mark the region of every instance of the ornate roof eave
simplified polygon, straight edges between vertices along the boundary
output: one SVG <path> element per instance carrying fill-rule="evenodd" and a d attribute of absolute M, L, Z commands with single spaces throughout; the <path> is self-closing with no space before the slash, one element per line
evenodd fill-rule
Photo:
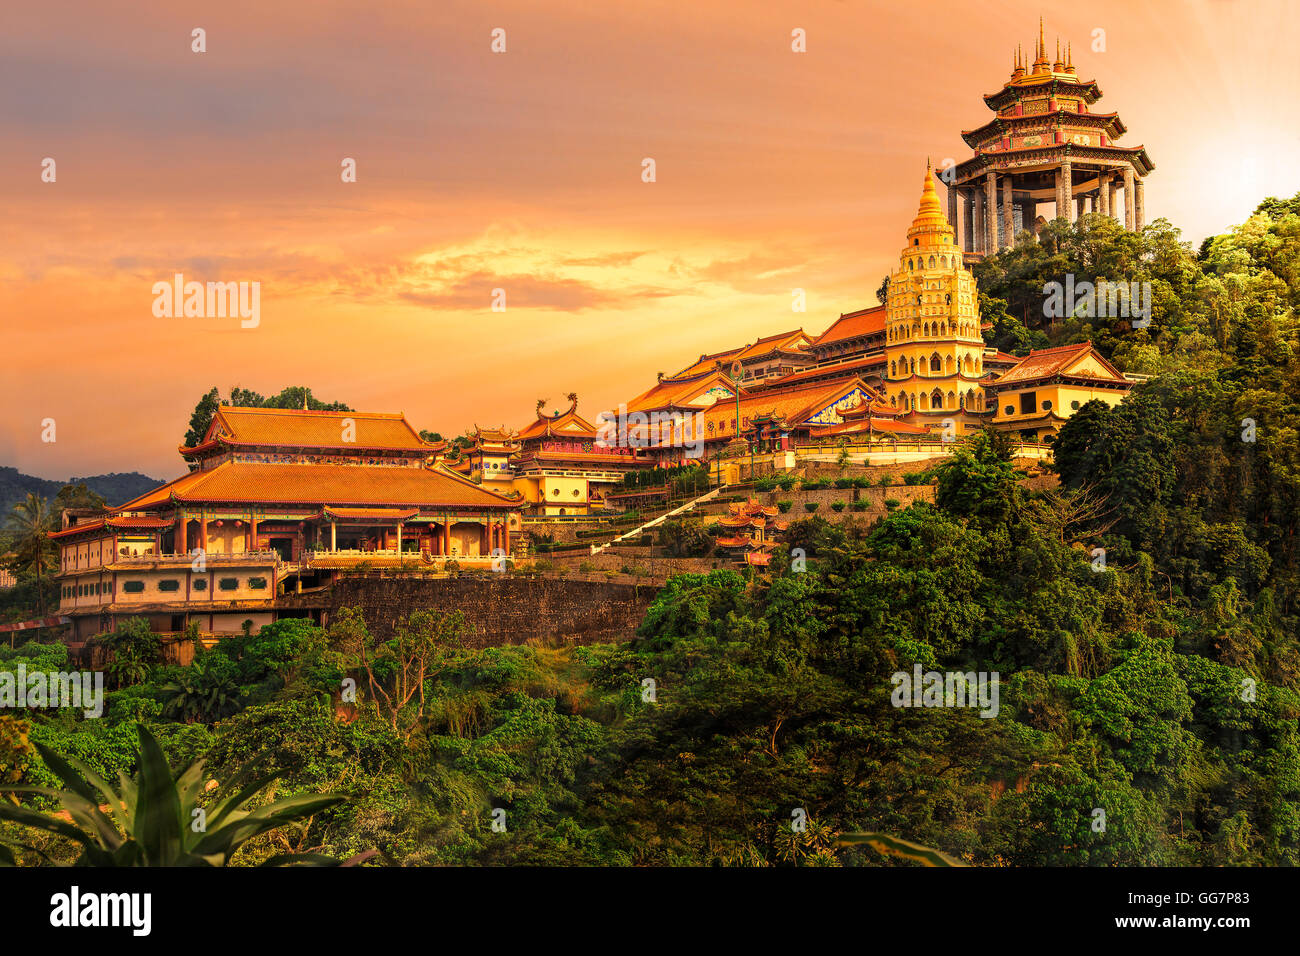
<path fill-rule="evenodd" d="M 1002 89 L 994 93 L 984 95 L 983 100 L 989 108 L 996 111 L 1030 91 L 1046 90 L 1054 93 L 1059 89 L 1069 89 L 1073 94 L 1082 96 L 1089 105 L 1103 97 L 1102 92 L 1094 79 L 1085 81 L 1059 74 L 1029 74 L 1021 80 L 1006 84 Z"/>
<path fill-rule="evenodd" d="M 1053 117 L 1069 117 L 1073 121 L 1080 121 L 1080 125 L 1102 126 L 1107 129 L 1108 134 L 1112 140 L 1121 137 L 1127 130 L 1117 113 L 1083 113 L 1059 108 L 1052 112 L 1026 114 L 1018 116 L 998 116 L 981 126 L 971 130 L 964 130 L 960 134 L 964 142 L 973 149 L 989 138 L 990 133 L 995 131 L 1000 133 L 1011 132 L 1018 126 L 1034 124 Z"/>
<path fill-rule="evenodd" d="M 1084 159 L 1096 159 L 1125 157 L 1131 160 L 1142 176 L 1149 175 L 1155 168 L 1146 152 L 1144 145 L 1134 147 L 1112 146 L 1082 146 L 1070 143 L 1064 143 L 1037 147 L 979 153 L 958 165 L 956 169 L 957 181 L 954 185 L 966 185 L 968 181 L 983 172 L 1002 170 L 1007 166 L 997 160 L 1007 158 L 1027 159 L 1037 155 L 1041 156 L 1044 163 L 1050 163 L 1054 153 L 1062 153 L 1066 156 Z"/>

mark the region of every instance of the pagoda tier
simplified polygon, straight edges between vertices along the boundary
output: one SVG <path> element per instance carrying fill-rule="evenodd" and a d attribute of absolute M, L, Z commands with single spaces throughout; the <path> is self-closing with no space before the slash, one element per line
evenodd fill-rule
<path fill-rule="evenodd" d="M 1086 212 L 1119 216 L 1121 187 L 1125 229 L 1140 230 L 1145 222 L 1143 179 L 1155 168 L 1144 147 L 1115 145 L 1127 129 L 1117 114 L 1090 111 L 1102 94 L 1095 81 L 1079 79 L 1068 44 L 1063 55 L 1058 40 L 1055 61 L 1049 60 L 1041 22 L 1032 65 L 1016 50 L 1012 73 L 1000 91 L 983 97 L 995 116 L 984 124 L 961 135 L 974 154 L 943 174 L 948 186 L 948 216 L 963 252 L 977 258 L 1011 247 L 1020 231 L 1038 232 L 1045 219 L 1037 213 L 1039 203 L 1054 203 L 1056 217 L 1073 222 Z"/>

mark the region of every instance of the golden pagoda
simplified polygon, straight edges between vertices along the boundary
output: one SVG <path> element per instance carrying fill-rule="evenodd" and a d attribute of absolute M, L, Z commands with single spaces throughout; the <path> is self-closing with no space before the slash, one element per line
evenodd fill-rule
<path fill-rule="evenodd" d="M 886 310 L 886 391 L 890 405 L 903 413 L 902 420 L 954 438 L 979 427 L 985 401 L 979 381 L 983 376 L 984 342 L 981 335 L 976 286 L 938 198 L 931 166 L 928 161 L 918 212 L 907 232 L 907 244 L 901 252 L 898 270 L 890 277 Z"/>

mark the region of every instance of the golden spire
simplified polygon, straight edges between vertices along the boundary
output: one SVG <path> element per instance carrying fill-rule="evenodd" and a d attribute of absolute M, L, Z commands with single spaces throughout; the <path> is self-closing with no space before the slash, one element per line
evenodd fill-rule
<path fill-rule="evenodd" d="M 952 232 L 939 200 L 935 186 L 931 162 L 927 157 L 927 167 L 918 212 L 908 232 L 909 246 L 913 245 L 912 240 L 922 235 L 932 235 L 937 232 Z M 936 243 L 940 240 L 927 238 L 924 243 Z"/>
<path fill-rule="evenodd" d="M 1035 59 L 1032 65 L 1032 70 L 1033 74 L 1038 74 L 1047 72 L 1049 63 L 1046 56 L 1045 47 L 1045 41 L 1043 33 L 1043 21 L 1040 15 L 1040 32 L 1036 43 L 1035 52 Z"/>
<path fill-rule="evenodd" d="M 1056 58 L 1052 66 L 1053 72 L 1059 73 L 1064 71 L 1064 63 L 1061 58 L 1061 53 L 1059 40 L 1059 36 L 1056 41 Z"/>
<path fill-rule="evenodd" d="M 1072 44 L 1067 43 L 1066 72 L 1074 73 L 1075 69 L 1072 62 Z"/>

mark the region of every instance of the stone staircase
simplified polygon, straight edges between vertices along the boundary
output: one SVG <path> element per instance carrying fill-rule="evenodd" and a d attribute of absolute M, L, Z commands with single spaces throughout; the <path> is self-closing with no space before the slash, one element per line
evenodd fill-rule
<path fill-rule="evenodd" d="M 598 554 L 621 541 L 640 535 L 645 530 L 656 526 L 670 518 L 690 511 L 697 506 L 717 497 L 727 486 L 723 484 L 696 498 L 691 500 L 676 508 L 646 522 L 640 526 L 616 537 L 610 541 L 600 545 L 590 545 L 591 555 Z"/>

